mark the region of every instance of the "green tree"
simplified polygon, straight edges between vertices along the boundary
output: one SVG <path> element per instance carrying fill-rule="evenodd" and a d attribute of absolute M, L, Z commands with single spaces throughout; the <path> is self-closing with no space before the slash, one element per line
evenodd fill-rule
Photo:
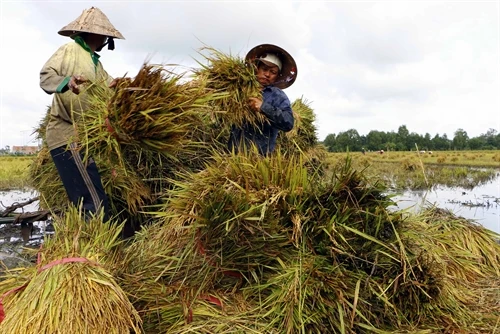
<path fill-rule="evenodd" d="M 468 141 L 469 139 L 466 131 L 460 128 L 455 131 L 454 135 L 453 142 L 454 149 L 459 150 L 463 150 L 467 148 Z"/>
<path fill-rule="evenodd" d="M 411 144 L 409 141 L 409 131 L 406 126 L 407 125 L 402 125 L 398 128 L 397 137 L 397 141 L 395 142 L 397 146 L 402 147 L 404 147 L 404 150 L 410 150 L 411 148 Z M 404 145 L 399 145 L 397 144 L 401 143 Z"/>
<path fill-rule="evenodd" d="M 469 139 L 468 144 L 469 148 L 472 150 L 478 150 L 483 148 L 484 146 L 485 148 L 486 143 L 482 137 L 477 137 Z"/>
<path fill-rule="evenodd" d="M 354 129 L 350 129 L 344 132 L 341 132 L 337 135 L 336 140 L 335 151 L 339 151 L 343 152 L 348 151 L 361 151 L 361 142 L 359 133 Z"/>
<path fill-rule="evenodd" d="M 327 149 L 329 152 L 333 152 L 336 142 L 336 135 L 334 134 L 331 134 L 327 135 L 323 143 L 323 144 Z"/>
<path fill-rule="evenodd" d="M 500 148 L 500 143 L 498 140 L 497 130 L 490 128 L 486 133 L 485 135 L 485 139 L 486 143 L 488 146 L 496 148 Z"/>
<path fill-rule="evenodd" d="M 409 146 L 408 147 L 409 150 L 416 150 L 418 146 L 419 151 L 424 149 L 424 138 L 420 135 L 414 132 L 412 132 L 408 137 L 408 138 L 407 142 Z"/>
<path fill-rule="evenodd" d="M 430 134 L 428 133 L 427 132 L 424 136 L 422 144 L 423 145 L 423 149 L 429 150 L 433 150 L 434 148 L 432 143 Z"/>
<path fill-rule="evenodd" d="M 366 137 L 366 148 L 369 150 L 376 151 L 381 149 L 383 143 L 386 142 L 386 136 L 385 132 L 378 131 L 374 130 L 371 130 Z"/>
<path fill-rule="evenodd" d="M 436 134 L 432 140 L 432 144 L 433 144 L 435 150 L 441 150 L 441 151 L 450 149 L 450 144 L 451 144 L 446 134 L 443 134 L 443 136 L 441 136 L 438 134 Z"/>

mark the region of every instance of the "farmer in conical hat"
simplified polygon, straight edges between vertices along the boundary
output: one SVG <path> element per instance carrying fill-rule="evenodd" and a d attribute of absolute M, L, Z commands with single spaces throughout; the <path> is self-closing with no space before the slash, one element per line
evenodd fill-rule
<path fill-rule="evenodd" d="M 76 205 L 82 204 L 87 213 L 95 213 L 103 209 L 105 222 L 109 219 L 108 202 L 97 167 L 92 157 L 83 162 L 83 154 L 79 149 L 75 123 L 82 111 L 88 110 L 88 91 L 89 83 L 103 83 L 112 87 L 117 83 L 103 68 L 97 53 L 107 44 L 109 49 L 114 50 L 114 38 L 124 39 L 123 35 L 112 25 L 104 13 L 97 8 L 93 7 L 86 10 L 77 18 L 59 31 L 60 35 L 71 37 L 73 41 L 62 46 L 47 60 L 40 73 L 40 86 L 46 93 L 54 95 L 50 111 L 50 117 L 46 131 L 46 142 L 70 200 Z"/>
<path fill-rule="evenodd" d="M 277 46 L 269 44 L 263 44 L 257 46 L 250 50 L 246 56 L 246 62 L 254 66 L 257 79 L 261 86 L 262 99 L 258 98 L 250 98 L 248 102 L 250 107 L 254 112 L 263 114 L 269 121 L 261 124 L 257 127 L 245 123 L 241 128 L 234 126 L 232 128 L 228 145 L 230 150 L 237 151 L 239 146 L 243 140 L 245 144 L 252 143 L 256 145 L 260 154 L 267 155 L 274 151 L 279 131 L 289 132 L 294 126 L 294 118 L 289 99 L 282 89 L 285 89 L 293 84 L 297 76 L 297 67 L 295 62 L 288 52 Z"/>

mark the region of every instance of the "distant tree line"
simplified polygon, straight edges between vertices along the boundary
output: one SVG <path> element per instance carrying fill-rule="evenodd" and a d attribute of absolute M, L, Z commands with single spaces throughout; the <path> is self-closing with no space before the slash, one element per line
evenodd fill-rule
<path fill-rule="evenodd" d="M 327 135 L 322 144 L 331 152 L 362 151 L 377 151 L 381 150 L 390 151 L 407 151 L 416 150 L 417 145 L 419 150 L 436 150 L 440 151 L 453 150 L 491 150 L 500 149 L 500 135 L 497 130 L 491 128 L 485 133 L 477 137 L 469 138 L 466 131 L 460 128 L 456 130 L 452 139 L 449 139 L 445 133 L 441 136 L 437 133 L 433 138 L 428 132 L 423 136 L 414 132 L 410 133 L 405 124 L 401 125 L 396 133 L 395 131 L 387 132 L 372 130 L 366 135 L 361 135 L 354 129 L 350 129 L 346 131 Z"/>
<path fill-rule="evenodd" d="M 0 155 L 7 155 L 11 154 L 10 146 L 8 145 L 6 146 L 2 149 L 0 147 Z"/>

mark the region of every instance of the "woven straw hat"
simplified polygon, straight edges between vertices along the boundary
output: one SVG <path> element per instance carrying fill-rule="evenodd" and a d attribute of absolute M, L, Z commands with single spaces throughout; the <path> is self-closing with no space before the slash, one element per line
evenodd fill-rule
<path fill-rule="evenodd" d="M 125 39 L 121 33 L 112 25 L 106 15 L 99 9 L 95 7 L 90 7 L 92 8 L 84 10 L 80 16 L 76 19 L 64 27 L 58 32 L 60 35 L 70 37 L 81 32 L 85 32 L 95 34 L 121 39 Z"/>
<path fill-rule="evenodd" d="M 256 46 L 247 53 L 246 58 L 247 63 L 254 64 L 260 60 L 266 60 L 266 54 L 272 54 L 277 56 L 281 62 L 282 66 L 279 76 L 273 85 L 281 89 L 284 89 L 292 85 L 296 79 L 297 75 L 297 67 L 295 61 L 289 53 L 283 49 L 275 45 L 269 44 L 264 44 Z"/>

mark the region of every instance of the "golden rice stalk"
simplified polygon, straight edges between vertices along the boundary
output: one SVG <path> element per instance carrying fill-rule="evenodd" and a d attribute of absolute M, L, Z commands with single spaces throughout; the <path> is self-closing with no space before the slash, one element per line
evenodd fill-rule
<path fill-rule="evenodd" d="M 136 216 L 142 211 L 144 206 L 152 204 L 153 198 L 151 190 L 143 180 L 137 176 L 131 168 L 128 170 L 117 164 L 113 165 L 103 164 L 101 162 L 100 174 L 102 178 L 104 188 L 107 194 L 109 194 L 110 204 L 112 212 L 116 214 L 124 213 L 124 220 L 129 216 Z"/>
<path fill-rule="evenodd" d="M 209 263 L 206 258 L 195 249 L 191 249 L 190 238 L 189 231 L 178 231 L 178 233 L 166 233 L 167 229 L 162 228 L 156 223 L 145 227 L 135 235 L 134 242 L 125 251 L 121 286 L 129 293 L 129 297 L 143 319 L 145 332 L 166 333 L 170 327 L 183 325 L 189 315 L 189 311 L 200 297 L 212 291 L 215 283 L 222 277 L 221 270 Z"/>
<path fill-rule="evenodd" d="M 86 218 L 74 208 L 69 208 L 62 220 L 56 220 L 54 224 L 56 231 L 54 237 L 46 239 L 42 249 L 38 250 L 38 262 L 36 267 L 27 268 L 24 274 L 26 287 L 7 296 L 4 300 L 6 318 L 0 325 L 0 333 L 127 333 L 131 331 L 140 332 L 141 319 L 111 273 L 117 269 L 120 256 L 121 242 L 118 238 L 121 230 L 121 223 L 102 224 L 102 217 Z"/>
<path fill-rule="evenodd" d="M 446 274 L 459 280 L 472 282 L 489 277 L 500 277 L 500 245 L 498 241 L 499 235 L 478 224 L 457 216 L 447 210 L 431 207 L 420 215 L 411 219 L 411 229 L 405 231 L 409 238 L 419 246 L 426 248 L 430 245 L 435 248 L 434 255 L 441 257 L 440 261 L 446 265 Z M 420 237 L 415 236 L 418 232 Z"/>
<path fill-rule="evenodd" d="M 147 309 L 151 303 L 156 305 L 158 301 L 167 298 L 175 298 L 176 292 L 171 288 L 176 286 L 179 291 L 186 287 L 194 286 L 202 291 L 206 285 L 210 286 L 220 270 L 210 264 L 203 255 L 199 253 L 197 248 L 193 249 L 194 244 L 191 239 L 195 236 L 188 230 L 176 232 L 160 226 L 157 222 L 146 226 L 134 236 L 134 242 L 125 250 L 122 265 L 123 286 L 130 292 L 131 299 L 135 304 L 140 305 L 138 309 Z M 187 276 L 191 279 L 186 280 Z"/>
<path fill-rule="evenodd" d="M 132 168 L 137 162 L 130 158 L 128 152 L 134 152 L 138 150 L 123 150 L 124 156 L 119 158 L 113 154 L 106 156 L 96 153 L 93 157 L 99 169 L 103 185 L 110 201 L 111 212 L 112 216 L 119 216 L 125 219 L 140 215 L 143 206 L 150 204 L 155 200 L 152 191 L 142 178 L 152 178 L 152 175 L 137 175 L 137 173 L 146 173 L 139 167 Z M 50 111 L 49 107 L 45 117 L 41 122 L 39 128 L 34 131 L 39 138 L 43 140 L 42 148 L 30 165 L 30 184 L 40 193 L 40 204 L 41 208 L 57 211 L 64 211 L 70 203 L 65 189 L 45 143 L 45 129 Z M 125 160 L 123 164 L 119 164 L 121 159 Z M 150 159 L 155 166 L 156 160 Z"/>
<path fill-rule="evenodd" d="M 122 165 L 96 157 L 94 159 L 98 165 L 104 188 L 110 201 L 111 215 L 115 216 L 119 216 L 125 219 L 140 215 L 144 205 L 148 205 L 152 203 L 154 199 L 150 189 L 146 183 L 134 173 L 132 168 L 127 169 Z M 56 211 L 64 211 L 70 203 L 65 189 L 46 146 L 43 146 L 36 156 L 34 161 L 30 166 L 30 177 L 32 186 L 39 192 L 40 198 L 40 206 L 45 209 Z"/>
<path fill-rule="evenodd" d="M 193 84 L 204 86 L 221 97 L 213 101 L 209 104 L 213 107 L 213 113 L 212 118 L 217 127 L 221 129 L 227 129 L 234 125 L 241 126 L 246 122 L 253 124 L 259 124 L 268 120 L 260 113 L 256 113 L 250 110 L 247 100 L 251 97 L 261 97 L 260 85 L 255 76 L 254 69 L 251 65 L 246 64 L 244 60 L 238 57 L 226 54 L 220 51 L 210 47 L 203 47 L 199 53 L 205 59 L 207 63 L 197 62 L 202 68 L 194 70 Z"/>

